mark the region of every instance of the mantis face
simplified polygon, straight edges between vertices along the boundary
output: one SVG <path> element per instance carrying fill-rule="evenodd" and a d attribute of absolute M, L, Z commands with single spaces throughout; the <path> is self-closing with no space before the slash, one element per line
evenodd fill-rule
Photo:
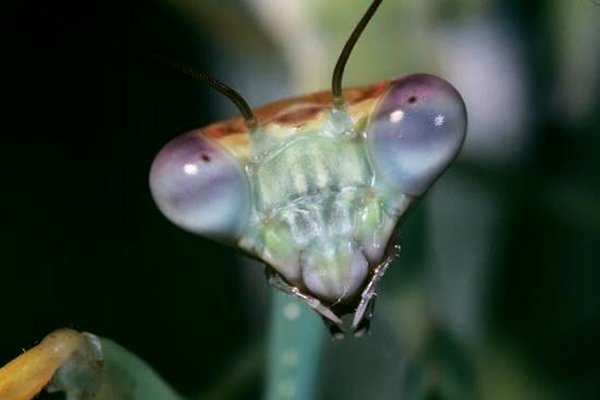
<path fill-rule="evenodd" d="M 395 255 L 394 232 L 400 219 L 411 204 L 424 194 L 455 158 L 463 143 L 466 129 L 466 110 L 461 96 L 449 83 L 437 77 L 420 74 L 363 87 L 346 89 L 343 94 L 346 101 L 343 108 L 334 105 L 328 91 L 269 104 L 255 111 L 259 124 L 248 129 L 239 118 L 218 123 L 183 135 L 168 143 L 157 156 L 151 169 L 150 184 L 155 201 L 167 218 L 184 229 L 237 247 L 266 263 L 270 282 L 279 288 L 304 300 L 322 316 L 334 334 L 341 334 L 341 314 L 354 313 L 353 330 L 360 334 L 368 325 L 376 284 Z"/>

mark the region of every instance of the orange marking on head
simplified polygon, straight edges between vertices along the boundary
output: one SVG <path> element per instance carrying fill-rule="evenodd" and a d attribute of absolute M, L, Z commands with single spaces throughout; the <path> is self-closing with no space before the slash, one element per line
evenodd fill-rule
<path fill-rule="evenodd" d="M 306 95 L 294 97 L 266 104 L 254 110 L 259 126 L 272 123 L 284 126 L 300 126 L 305 124 L 325 110 L 333 107 L 331 91 L 322 91 Z M 350 109 L 362 102 L 378 98 L 386 91 L 389 86 L 390 81 L 383 81 L 372 85 L 348 88 L 343 91 L 346 101 L 346 106 Z M 242 117 L 236 117 L 201 128 L 201 133 L 210 138 L 221 139 L 233 135 L 244 135 L 248 133 Z"/>

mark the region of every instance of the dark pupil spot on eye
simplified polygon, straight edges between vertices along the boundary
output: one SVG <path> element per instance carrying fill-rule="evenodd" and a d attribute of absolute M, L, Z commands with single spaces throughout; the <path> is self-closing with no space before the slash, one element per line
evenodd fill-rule
<path fill-rule="evenodd" d="M 205 162 L 210 162 L 211 160 L 210 156 L 206 154 L 202 154 L 201 157 L 201 159 Z"/>
<path fill-rule="evenodd" d="M 415 96 L 411 96 L 408 98 L 408 102 L 411 104 L 415 103 L 417 101 L 417 97 Z"/>

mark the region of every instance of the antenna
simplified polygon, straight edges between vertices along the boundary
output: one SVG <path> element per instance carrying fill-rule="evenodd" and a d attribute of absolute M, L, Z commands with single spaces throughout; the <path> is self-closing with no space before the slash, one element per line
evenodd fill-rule
<path fill-rule="evenodd" d="M 257 122 L 256 118 L 251 108 L 243 97 L 236 91 L 224 83 L 215 78 L 212 77 L 205 73 L 185 64 L 174 61 L 160 54 L 154 53 L 147 54 L 153 59 L 179 71 L 199 81 L 207 83 L 209 85 L 231 100 L 239 110 L 244 119 L 245 125 L 251 133 L 255 129 Z"/>
<path fill-rule="evenodd" d="M 363 16 L 354 29 L 346 43 L 339 57 L 334 70 L 332 78 L 332 94 L 334 105 L 339 108 L 343 107 L 344 102 L 342 90 L 342 81 L 344 70 L 350 55 L 355 45 L 366 27 L 375 13 L 377 9 L 383 0 L 373 0 L 371 4 Z"/>

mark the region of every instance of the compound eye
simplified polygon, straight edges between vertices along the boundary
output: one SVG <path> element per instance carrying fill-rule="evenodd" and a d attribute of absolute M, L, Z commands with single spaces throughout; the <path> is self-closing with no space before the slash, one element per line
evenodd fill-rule
<path fill-rule="evenodd" d="M 378 105 L 367 134 L 377 173 L 389 184 L 403 193 L 412 196 L 421 196 L 443 172 L 457 155 L 464 141 L 467 123 L 466 109 L 463 101 L 457 90 L 446 81 L 431 75 L 419 74 L 401 78 L 392 82 L 389 90 Z"/>
<path fill-rule="evenodd" d="M 235 158 L 224 148 L 213 140 L 205 137 L 197 130 L 182 135 L 169 142 L 159 153 L 154 160 L 151 168 L 149 181 L 152 195 L 161 212 L 173 223 L 186 230 L 223 242 L 230 243 L 237 239 L 246 222 L 249 208 L 249 190 L 246 174 Z"/>

